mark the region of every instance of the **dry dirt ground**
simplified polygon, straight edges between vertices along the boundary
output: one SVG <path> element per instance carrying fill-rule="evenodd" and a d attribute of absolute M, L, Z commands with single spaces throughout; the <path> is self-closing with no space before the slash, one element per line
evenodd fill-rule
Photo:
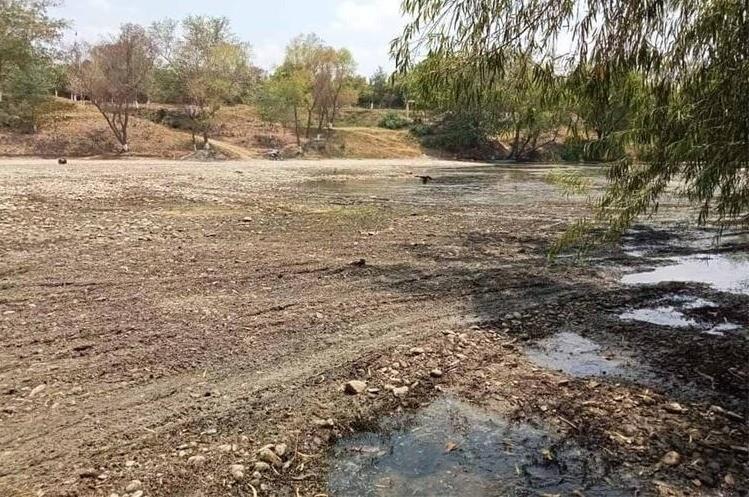
<path fill-rule="evenodd" d="M 509 417 L 551 425 L 602 457 L 614 477 L 629 481 L 632 495 L 745 495 L 747 484 L 747 347 L 745 337 L 686 336 L 684 332 L 626 325 L 613 318 L 621 307 L 653 300 L 656 290 L 621 286 L 616 273 L 628 258 L 613 248 L 588 263 L 547 262 L 546 251 L 567 224 L 588 211 L 582 198 L 567 198 L 544 180 L 543 171 L 515 167 L 473 184 L 477 165 L 420 160 L 368 161 L 177 163 L 153 161 L 75 161 L 63 167 L 49 161 L 26 159 L 0 162 L 0 496 L 319 496 L 327 494 L 328 448 L 337 438 L 368 427 L 385 413 L 416 408 L 447 392 Z M 661 383 L 577 378 L 535 365 L 524 354 L 525 345 L 564 327 L 624 350 L 656 371 Z M 749 297 L 711 294 L 731 318 L 747 327 Z M 368 388 L 357 396 L 344 393 L 345 382 L 363 380 Z M 669 292 L 709 291 L 688 285 L 669 285 Z M 681 207 L 664 205 L 661 211 L 675 216 Z M 413 176 L 425 174 L 435 179 L 426 186 Z"/>

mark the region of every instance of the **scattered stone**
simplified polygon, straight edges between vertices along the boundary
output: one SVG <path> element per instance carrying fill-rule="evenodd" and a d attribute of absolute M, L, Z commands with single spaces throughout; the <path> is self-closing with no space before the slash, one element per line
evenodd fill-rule
<path fill-rule="evenodd" d="M 397 397 L 402 397 L 406 395 L 409 391 L 409 387 L 407 386 L 403 386 L 401 387 L 397 387 L 392 390 L 393 394 Z"/>
<path fill-rule="evenodd" d="M 430 372 L 430 376 L 434 378 L 441 378 L 443 375 L 443 373 L 441 369 L 436 368 L 431 371 Z"/>
<path fill-rule="evenodd" d="M 724 478 L 724 482 L 726 486 L 733 487 L 736 485 L 736 481 L 734 476 L 732 474 L 728 473 L 729 474 L 726 474 Z"/>
<path fill-rule="evenodd" d="M 206 461 L 206 457 L 201 455 L 196 455 L 188 458 L 187 463 L 190 465 L 197 466 L 201 465 Z"/>
<path fill-rule="evenodd" d="M 256 461 L 254 468 L 255 472 L 261 472 L 269 471 L 271 467 L 268 463 L 262 461 L 258 461 L 257 463 Z"/>
<path fill-rule="evenodd" d="M 314 424 L 320 427 L 325 428 L 333 428 L 335 425 L 334 420 L 331 418 L 327 419 L 318 419 L 314 420 Z"/>
<path fill-rule="evenodd" d="M 684 413 L 688 411 L 688 409 L 678 403 L 675 402 L 664 405 L 664 409 L 668 412 L 676 414 L 680 414 Z"/>
<path fill-rule="evenodd" d="M 232 452 L 234 448 L 231 444 L 223 444 L 218 447 L 219 451 L 226 453 Z"/>
<path fill-rule="evenodd" d="M 130 468 L 134 466 L 137 463 L 133 460 L 129 460 L 125 462 L 125 466 L 126 468 Z"/>
<path fill-rule="evenodd" d="M 129 497 L 143 497 L 144 493 L 142 490 L 139 490 L 135 492 Z"/>
<path fill-rule="evenodd" d="M 126 486 L 125 491 L 127 493 L 131 493 L 142 489 L 142 482 L 139 480 L 133 480 Z"/>
<path fill-rule="evenodd" d="M 346 394 L 353 395 L 357 395 L 363 393 L 367 388 L 367 383 L 363 381 L 357 380 L 351 380 L 345 384 L 344 390 Z"/>
<path fill-rule="evenodd" d="M 409 350 L 409 354 L 412 355 L 421 355 L 425 353 L 425 349 L 421 347 L 414 347 Z"/>
<path fill-rule="evenodd" d="M 234 480 L 239 481 L 243 479 L 244 479 L 245 466 L 240 464 L 235 464 L 230 466 L 230 473 L 234 479 Z"/>
<path fill-rule="evenodd" d="M 670 451 L 664 455 L 661 461 L 664 465 L 670 466 L 674 466 L 678 465 L 681 461 L 681 456 L 678 452 Z"/>
<path fill-rule="evenodd" d="M 282 443 L 280 444 L 276 444 L 273 450 L 282 459 L 287 452 L 288 448 L 287 444 Z"/>
<path fill-rule="evenodd" d="M 247 223 L 249 223 L 253 221 L 254 220 L 250 217 L 243 217 L 242 220 L 242 222 Z"/>
<path fill-rule="evenodd" d="M 78 475 L 81 478 L 95 478 L 98 476 L 98 472 L 93 468 L 86 468 L 79 470 Z"/>
<path fill-rule="evenodd" d="M 31 390 L 30 394 L 29 392 L 29 397 L 33 397 L 38 394 L 42 392 L 46 388 L 46 384 L 41 384 Z"/>
<path fill-rule="evenodd" d="M 281 458 L 272 450 L 269 448 L 262 448 L 258 453 L 258 459 L 267 463 L 274 466 L 281 466 L 282 462 Z"/>

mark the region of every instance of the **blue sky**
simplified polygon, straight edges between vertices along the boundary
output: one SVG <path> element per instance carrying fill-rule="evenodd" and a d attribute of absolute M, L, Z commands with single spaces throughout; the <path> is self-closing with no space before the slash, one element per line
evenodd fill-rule
<path fill-rule="evenodd" d="M 281 62 L 284 48 L 288 41 L 297 34 L 313 32 L 335 47 L 347 47 L 354 53 L 361 74 L 371 75 L 380 64 L 387 69 L 393 68 L 387 52 L 389 41 L 399 34 L 403 21 L 400 15 L 400 0 L 209 0 L 64 0 L 63 4 L 53 10 L 54 14 L 72 21 L 70 39 L 77 33 L 78 38 L 93 41 L 115 31 L 124 21 L 145 24 L 166 17 L 180 18 L 190 14 L 203 14 L 230 17 L 235 33 L 253 46 L 254 63 L 268 69 Z"/>

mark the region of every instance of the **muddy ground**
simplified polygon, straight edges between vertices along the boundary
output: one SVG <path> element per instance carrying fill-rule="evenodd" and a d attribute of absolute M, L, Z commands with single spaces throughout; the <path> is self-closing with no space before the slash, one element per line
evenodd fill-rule
<path fill-rule="evenodd" d="M 550 263 L 545 252 L 567 225 L 588 212 L 584 196 L 568 198 L 546 180 L 547 166 L 485 166 L 423 160 L 369 161 L 182 163 L 147 161 L 76 161 L 64 167 L 42 160 L 2 161 L 0 168 L 0 496 L 319 496 L 329 494 L 330 447 L 353 433 L 374 429 L 383 415 L 414 411 L 447 394 L 509 419 L 545 426 L 596 455 L 598 474 L 630 495 L 745 495 L 749 484 L 747 437 L 747 334 L 740 331 L 718 335 L 618 319 L 619 314 L 674 294 L 706 298 L 717 304 L 708 318 L 749 327 L 749 295 L 717 291 L 701 284 L 623 285 L 621 273 L 662 264 L 615 247 L 597 250 L 584 263 L 567 256 Z M 637 366 L 631 375 L 580 377 L 530 361 L 527 351 L 562 330 L 599 343 L 606 358 Z M 661 205 L 661 218 L 636 232 L 634 244 L 648 245 L 676 239 L 672 247 L 689 247 L 659 223 L 681 221 L 688 213 L 682 204 Z M 344 384 L 352 379 L 367 382 L 359 395 L 345 394 Z M 583 170 L 600 187 L 600 170 Z M 425 186 L 414 175 L 430 175 L 434 180 Z M 748 250 L 740 239 L 726 250 Z M 595 495 L 582 486 L 574 495 Z"/>

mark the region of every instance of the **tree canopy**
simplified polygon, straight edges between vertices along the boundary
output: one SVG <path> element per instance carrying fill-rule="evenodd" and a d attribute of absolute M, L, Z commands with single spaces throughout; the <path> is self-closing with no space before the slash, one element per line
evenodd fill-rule
<path fill-rule="evenodd" d="M 463 77 L 462 93 L 479 100 L 498 78 L 503 78 L 517 56 L 529 57 L 536 63 L 534 81 L 553 83 L 553 73 L 560 71 L 570 74 L 586 70 L 590 105 L 606 105 L 612 98 L 624 107 L 626 116 L 609 123 L 593 123 L 606 138 L 608 149 L 620 151 L 610 170 L 610 186 L 600 203 L 600 215 L 617 234 L 638 216 L 656 210 L 661 196 L 676 182 L 680 191 L 699 206 L 698 222 L 714 222 L 723 227 L 733 224 L 749 224 L 749 4 L 744 0 L 655 0 L 647 2 L 632 0 L 536 0 L 528 2 L 509 0 L 403 0 L 403 11 L 411 18 L 401 37 L 394 41 L 391 49 L 401 70 L 409 70 L 423 56 L 447 60 L 459 60 Z M 649 97 L 644 112 L 628 112 L 638 104 L 627 97 L 633 85 L 645 85 Z M 431 71 L 428 77 L 433 85 L 454 77 L 454 67 L 444 66 Z M 626 146 L 637 147 L 642 161 L 635 161 L 623 152 Z"/>

